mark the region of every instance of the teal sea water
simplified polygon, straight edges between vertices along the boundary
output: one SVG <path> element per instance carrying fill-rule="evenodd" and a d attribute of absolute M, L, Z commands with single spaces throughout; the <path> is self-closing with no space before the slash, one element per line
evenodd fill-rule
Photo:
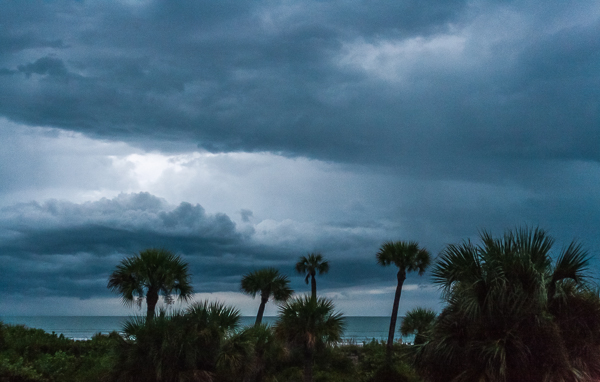
<path fill-rule="evenodd" d="M 50 333 L 62 334 L 66 337 L 76 339 L 89 339 L 96 333 L 109 333 L 113 331 L 120 331 L 124 323 L 129 317 L 125 316 L 2 316 L 0 320 L 7 324 L 21 324 L 31 328 L 38 328 Z M 346 329 L 344 335 L 344 340 L 353 340 L 359 343 L 369 341 L 373 338 L 385 340 L 389 329 L 389 317 L 378 317 L 346 316 Z M 241 319 L 241 326 L 249 326 L 254 324 L 255 317 L 246 316 Z M 268 324 L 274 324 L 277 317 L 264 317 L 263 321 Z M 404 342 L 410 342 L 411 338 L 404 338 Z M 397 325 L 401 322 L 400 316 Z M 398 332 L 397 337 L 401 337 Z"/>

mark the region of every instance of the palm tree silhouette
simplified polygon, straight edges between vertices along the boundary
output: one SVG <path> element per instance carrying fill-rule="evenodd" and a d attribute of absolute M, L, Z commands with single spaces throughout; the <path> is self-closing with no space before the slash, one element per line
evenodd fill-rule
<path fill-rule="evenodd" d="M 551 254 L 553 240 L 541 229 L 520 228 L 496 238 L 486 231 L 481 233 L 481 245 L 475 245 L 469 241 L 446 246 L 432 272 L 433 281 L 442 288 L 444 301 L 448 304 L 439 315 L 428 342 L 423 346 L 418 362 L 427 379 L 433 381 L 464 380 L 525 381 L 591 381 L 600 379 L 600 360 L 597 355 L 600 350 L 600 300 L 596 287 L 590 283 L 589 255 L 574 241 L 556 257 Z"/>
<path fill-rule="evenodd" d="M 414 334 L 414 339 L 413 343 L 416 345 L 424 344 L 437 316 L 436 312 L 431 309 L 418 307 L 407 312 L 400 326 L 400 333 L 405 336 L 407 335 Z"/>
<path fill-rule="evenodd" d="M 155 308 L 161 293 L 168 304 L 172 302 L 172 294 L 176 293 L 179 299 L 186 301 L 192 296 L 191 278 L 188 272 L 188 266 L 180 257 L 164 249 L 151 248 L 143 251 L 136 255 L 123 259 L 114 272 L 110 275 L 107 287 L 112 291 L 121 294 L 125 304 L 130 305 L 137 300 L 139 304 L 145 298 L 147 305 L 147 320 L 153 319 L 155 315 Z"/>
<path fill-rule="evenodd" d="M 205 301 L 193 304 L 184 311 L 177 311 L 167 314 L 165 310 L 160 310 L 156 317 L 151 320 L 145 320 L 139 317 L 128 320 L 124 325 L 122 330 L 124 338 L 115 345 L 114 350 L 117 361 L 113 370 L 112 380 L 129 382 L 140 381 L 186 381 L 191 380 L 212 381 L 219 372 L 230 372 L 230 370 L 220 370 L 220 358 L 230 359 L 232 355 L 229 349 L 225 346 L 229 338 L 235 333 L 240 321 L 239 311 L 222 303 Z"/>
<path fill-rule="evenodd" d="M 296 271 L 301 274 L 306 274 L 305 281 L 307 285 L 310 278 L 311 286 L 312 298 L 316 299 L 317 295 L 316 281 L 315 277 L 316 273 L 321 274 L 329 272 L 329 262 L 324 260 L 323 256 L 318 253 L 311 253 L 307 256 L 301 256 L 299 260 L 295 266 Z"/>
<path fill-rule="evenodd" d="M 261 324 L 245 328 L 234 335 L 229 337 L 227 342 L 224 347 L 223 351 L 227 352 L 230 348 L 235 350 L 229 352 L 229 358 L 222 363 L 227 372 L 228 378 L 223 381 L 260 382 L 270 379 L 275 373 L 281 361 L 285 362 L 286 352 L 283 343 L 276 337 L 274 332 L 270 326 L 265 324 Z M 237 372 L 237 377 L 233 375 Z"/>
<path fill-rule="evenodd" d="M 400 298 L 403 284 L 406 279 L 407 272 L 417 272 L 422 275 L 431 262 L 431 256 L 427 250 L 419 247 L 418 243 L 414 242 L 399 241 L 393 242 L 390 241 L 383 244 L 376 255 L 378 265 L 387 266 L 393 264 L 398 267 L 397 278 L 397 283 L 387 343 L 387 352 L 388 360 L 391 360 L 392 349 L 397 319 Z"/>
<path fill-rule="evenodd" d="M 279 318 L 275 326 L 276 335 L 288 343 L 301 349 L 304 355 L 304 382 L 312 382 L 312 368 L 316 350 L 321 346 L 339 341 L 344 329 L 344 320 L 341 313 L 334 312 L 334 306 L 332 301 L 324 298 L 315 299 L 311 297 L 304 296 L 293 299 L 279 308 Z"/>
<path fill-rule="evenodd" d="M 278 270 L 274 268 L 266 268 L 257 270 L 244 275 L 241 281 L 241 291 L 254 297 L 260 292 L 261 301 L 255 324 L 257 326 L 261 324 L 265 306 L 271 296 L 276 301 L 285 301 L 289 299 L 294 292 L 289 286 L 289 279 L 285 275 L 280 275 Z"/>

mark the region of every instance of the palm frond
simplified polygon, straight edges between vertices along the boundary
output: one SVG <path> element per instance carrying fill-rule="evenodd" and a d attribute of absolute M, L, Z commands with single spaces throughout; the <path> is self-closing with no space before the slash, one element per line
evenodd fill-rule
<path fill-rule="evenodd" d="M 421 344 L 425 342 L 426 337 L 433 326 L 437 316 L 437 313 L 431 309 L 427 309 L 418 307 L 409 311 L 408 311 L 402 321 L 399 331 L 404 336 L 411 335 L 415 335 L 414 344 Z"/>
<path fill-rule="evenodd" d="M 470 285 L 483 277 L 483 270 L 478 249 L 468 241 L 461 244 L 452 244 L 447 246 L 441 255 L 431 272 L 433 283 L 439 285 L 446 291 L 453 287 L 456 283 L 463 282 Z"/>
<path fill-rule="evenodd" d="M 589 263 L 590 259 L 588 253 L 582 247 L 580 243 L 572 242 L 560 255 L 556 263 L 552 277 L 552 283 L 555 283 L 561 280 L 567 279 L 571 279 L 577 283 L 582 282 L 586 279 L 589 268 Z"/>
<path fill-rule="evenodd" d="M 313 299 L 307 296 L 302 296 L 293 299 L 280 306 L 279 311 L 279 317 L 275 327 L 275 333 L 281 338 L 292 344 L 313 348 L 319 344 L 329 343 L 339 341 L 346 325 L 342 314 L 334 311 L 334 305 L 331 300 L 323 298 Z"/>

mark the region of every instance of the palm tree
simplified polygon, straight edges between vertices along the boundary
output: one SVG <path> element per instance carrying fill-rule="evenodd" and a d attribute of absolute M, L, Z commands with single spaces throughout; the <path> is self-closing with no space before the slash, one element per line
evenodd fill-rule
<path fill-rule="evenodd" d="M 391 360 L 392 349 L 400 299 L 403 284 L 406 279 L 407 272 L 417 272 L 422 275 L 431 262 L 431 256 L 427 250 L 419 247 L 418 243 L 414 242 L 399 241 L 393 242 L 390 241 L 383 244 L 376 255 L 378 265 L 387 266 L 393 264 L 398 267 L 397 278 L 397 283 L 387 343 L 387 354 L 388 360 Z"/>
<path fill-rule="evenodd" d="M 248 327 L 228 338 L 224 344 L 221 354 L 227 355 L 220 357 L 219 364 L 219 369 L 225 371 L 219 377 L 219 381 L 227 382 L 231 381 L 254 382 L 261 382 L 273 376 L 278 366 L 284 361 L 285 353 L 284 345 L 275 335 L 271 327 L 262 323 L 261 325 Z"/>
<path fill-rule="evenodd" d="M 403 336 L 414 334 L 414 345 L 420 345 L 425 343 L 427 337 L 434 324 L 437 315 L 434 310 L 418 307 L 407 312 L 400 327 L 400 331 Z"/>
<path fill-rule="evenodd" d="M 318 253 L 311 253 L 307 256 L 301 256 L 299 260 L 295 266 L 296 271 L 300 274 L 306 274 L 305 281 L 308 285 L 310 277 L 311 286 L 312 298 L 317 298 L 317 294 L 315 274 L 321 274 L 329 272 L 329 262 L 324 260 L 323 256 Z"/>
<path fill-rule="evenodd" d="M 241 281 L 241 291 L 254 297 L 260 292 L 261 301 L 255 324 L 257 326 L 261 324 L 265 306 L 271 296 L 276 301 L 285 301 L 289 299 L 294 292 L 289 286 L 289 279 L 285 275 L 280 275 L 278 270 L 274 268 L 265 268 L 245 274 Z"/>
<path fill-rule="evenodd" d="M 442 288 L 444 298 L 448 305 L 443 309 L 432 330 L 429 340 L 421 349 L 417 362 L 427 379 L 433 381 L 469 381 L 480 380 L 509 382 L 514 381 L 587 381 L 600 379 L 600 361 L 597 356 L 600 351 L 600 298 L 589 282 L 589 257 L 579 244 L 572 243 L 560 253 L 554 262 L 551 250 L 554 241 L 541 229 L 523 228 L 506 232 L 503 237 L 497 238 L 486 232 L 481 233 L 482 244 L 476 245 L 469 241 L 447 246 L 432 272 L 434 282 Z"/>
<path fill-rule="evenodd" d="M 345 325 L 341 313 L 334 312 L 334 306 L 332 301 L 324 298 L 314 299 L 312 297 L 302 296 L 289 301 L 279 309 L 279 318 L 275 326 L 275 334 L 288 343 L 301 349 L 304 355 L 304 382 L 312 382 L 312 369 L 315 353 L 322 346 L 340 341 Z"/>
<path fill-rule="evenodd" d="M 180 257 L 164 249 L 151 248 L 143 251 L 136 255 L 123 259 L 114 272 L 110 275 L 107 287 L 112 291 L 120 293 L 125 304 L 129 305 L 136 301 L 140 304 L 144 298 L 147 304 L 147 320 L 152 319 L 155 315 L 155 308 L 161 293 L 168 305 L 173 301 L 172 293 L 176 293 L 179 299 L 186 301 L 192 296 L 191 278 L 188 272 L 188 266 Z"/>
<path fill-rule="evenodd" d="M 139 381 L 212 381 L 220 370 L 218 361 L 229 356 L 225 344 L 228 337 L 233 334 L 239 325 L 240 315 L 238 310 L 220 303 L 204 301 L 192 305 L 184 311 L 177 311 L 167 314 L 163 309 L 154 319 L 133 318 L 126 322 L 123 328 L 123 337 L 114 349 L 117 360 L 112 380 L 128 382 Z"/>

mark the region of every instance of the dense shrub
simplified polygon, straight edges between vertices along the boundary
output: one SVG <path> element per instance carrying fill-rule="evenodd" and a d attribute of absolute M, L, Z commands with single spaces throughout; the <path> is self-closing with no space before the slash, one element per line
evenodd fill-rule
<path fill-rule="evenodd" d="M 40 381 L 49 382 L 58 381 L 63 382 L 80 381 L 93 382 L 106 380 L 114 363 L 112 352 L 118 334 L 114 333 L 108 336 L 96 335 L 91 341 L 77 341 L 53 334 L 49 334 L 40 329 L 31 329 L 21 325 L 10 325 L 0 324 L 0 381 L 21 382 Z"/>
<path fill-rule="evenodd" d="M 159 381 L 163 382 L 194 381 L 213 381 L 217 375 L 219 363 L 225 356 L 222 351 L 226 342 L 233 334 L 239 323 L 239 311 L 219 303 L 194 304 L 184 312 L 176 311 L 168 316 L 164 311 L 152 319 L 133 319 L 126 323 L 124 329 L 125 337 L 119 341 L 116 348 L 117 362 L 113 375 L 114 381 Z"/>
<path fill-rule="evenodd" d="M 217 314 L 219 306 L 197 305 L 194 319 L 190 319 L 191 311 L 172 316 L 160 315 L 147 325 L 144 319 L 130 321 L 129 336 L 124 338 L 115 332 L 108 335 L 97 335 L 88 341 L 76 341 L 38 329 L 30 329 L 23 326 L 0 325 L 0 382 L 99 382 L 121 380 L 148 381 L 211 378 L 215 382 L 260 382 L 283 381 L 290 382 L 303 380 L 303 354 L 296 349 L 287 348 L 274 334 L 272 328 L 264 325 L 236 330 L 235 314 Z M 373 340 L 364 344 L 351 343 L 321 347 L 315 355 L 314 382 L 359 382 L 376 381 L 383 376 L 385 361 L 385 343 Z M 416 381 L 413 370 L 408 365 L 410 346 L 396 344 L 394 351 L 394 373 L 403 377 L 399 381 Z"/>
<path fill-rule="evenodd" d="M 442 287 L 447 304 L 439 316 L 418 356 L 417 363 L 423 375 L 433 382 L 482 380 L 510 382 L 515 381 L 595 381 L 600 379 L 600 297 L 591 280 L 592 275 L 589 268 L 590 256 L 575 241 L 557 254 L 552 253 L 553 239 L 540 229 L 523 228 L 505 232 L 504 236 L 494 237 L 488 232 L 481 232 L 481 245 L 470 241 L 448 246 L 442 254 L 432 273 L 434 281 Z"/>

